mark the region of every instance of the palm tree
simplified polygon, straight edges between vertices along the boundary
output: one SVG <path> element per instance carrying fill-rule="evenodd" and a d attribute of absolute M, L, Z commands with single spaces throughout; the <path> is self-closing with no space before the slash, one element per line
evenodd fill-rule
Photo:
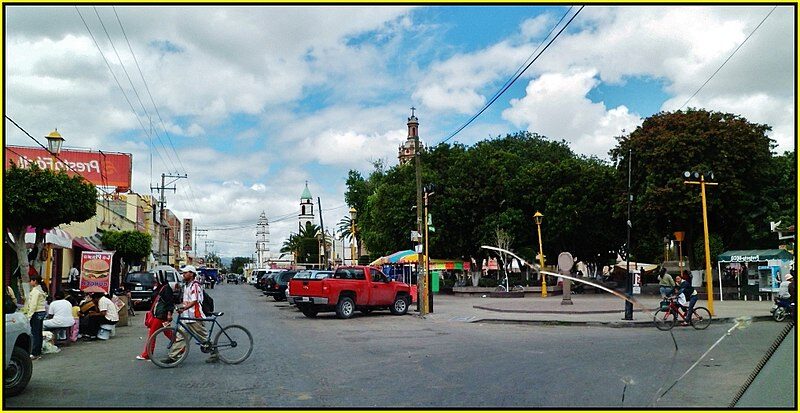
<path fill-rule="evenodd" d="M 350 216 L 346 215 L 338 222 L 337 226 L 337 230 L 340 235 L 343 239 L 347 239 L 352 241 L 355 237 L 355 242 L 358 256 L 362 255 L 361 254 L 361 246 L 360 241 L 358 238 L 358 228 L 355 228 L 355 234 L 353 234 L 353 228 L 352 219 Z"/>
<path fill-rule="evenodd" d="M 289 237 L 283 244 L 280 250 L 281 253 L 280 258 L 282 258 L 287 255 L 292 254 L 299 252 L 300 248 L 300 239 L 297 234 L 292 233 Z"/>
<path fill-rule="evenodd" d="M 308 223 L 300 229 L 298 234 L 291 234 L 289 238 L 285 241 L 280 251 L 282 257 L 289 254 L 294 254 L 296 261 L 306 263 L 315 262 L 319 253 L 319 244 L 317 239 L 317 235 L 320 231 L 320 227 L 314 224 Z"/>

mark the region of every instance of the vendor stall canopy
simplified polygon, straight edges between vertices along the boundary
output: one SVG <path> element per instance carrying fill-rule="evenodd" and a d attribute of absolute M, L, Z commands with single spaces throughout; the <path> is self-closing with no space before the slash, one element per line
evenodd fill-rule
<path fill-rule="evenodd" d="M 767 250 L 733 250 L 724 252 L 717 257 L 719 262 L 758 262 L 770 260 L 775 260 L 790 261 L 794 259 L 793 255 L 787 251 L 782 249 L 769 249 Z"/>

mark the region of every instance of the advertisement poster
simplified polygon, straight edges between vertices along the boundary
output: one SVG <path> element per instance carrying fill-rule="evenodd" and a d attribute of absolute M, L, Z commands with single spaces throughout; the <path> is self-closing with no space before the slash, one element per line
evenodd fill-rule
<path fill-rule="evenodd" d="M 98 292 L 101 290 L 108 294 L 110 287 L 110 277 L 113 252 L 89 252 L 87 251 L 82 253 L 81 260 L 81 265 L 80 290 L 85 291 L 90 288 Z"/>
<path fill-rule="evenodd" d="M 5 168 L 9 169 L 11 162 L 22 167 L 29 167 L 34 164 L 43 169 L 54 169 L 66 171 L 70 174 L 77 173 L 95 185 L 109 187 L 117 187 L 118 192 L 124 192 L 131 187 L 132 155 L 125 153 L 107 152 L 65 149 L 60 152 L 58 159 L 54 158 L 45 150 L 40 148 L 8 145 L 5 149 Z"/>

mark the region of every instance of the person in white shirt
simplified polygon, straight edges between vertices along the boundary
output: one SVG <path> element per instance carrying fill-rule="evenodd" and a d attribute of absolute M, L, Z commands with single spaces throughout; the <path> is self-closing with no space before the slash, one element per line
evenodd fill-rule
<path fill-rule="evenodd" d="M 96 292 L 91 295 L 91 300 L 97 308 L 97 311 L 90 311 L 80 320 L 80 329 L 82 334 L 89 338 L 96 338 L 98 332 L 102 324 L 116 324 L 119 319 L 118 310 L 115 304 L 101 292 Z"/>
<path fill-rule="evenodd" d="M 80 278 L 80 274 L 76 263 L 70 270 L 68 280 L 69 287 L 72 289 L 78 289 L 79 287 Z"/>
<path fill-rule="evenodd" d="M 790 297 L 789 288 L 790 282 L 793 278 L 791 274 L 789 274 L 785 276 L 784 280 L 780 283 L 778 293 L 778 298 L 783 299 L 789 299 Z"/>
<path fill-rule="evenodd" d="M 45 330 L 60 328 L 66 328 L 70 327 L 74 324 L 74 320 L 72 310 L 72 304 L 65 299 L 65 294 L 61 291 L 57 291 L 54 296 L 55 300 L 50 305 L 48 311 L 48 315 L 50 318 L 43 320 L 43 326 Z"/>

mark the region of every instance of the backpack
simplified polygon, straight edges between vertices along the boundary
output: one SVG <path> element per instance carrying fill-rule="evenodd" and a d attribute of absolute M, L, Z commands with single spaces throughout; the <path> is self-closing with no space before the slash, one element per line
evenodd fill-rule
<path fill-rule="evenodd" d="M 203 297 L 202 308 L 201 306 L 203 313 L 207 316 L 211 316 L 214 311 L 214 302 L 213 300 L 204 289 L 203 292 Z"/>

